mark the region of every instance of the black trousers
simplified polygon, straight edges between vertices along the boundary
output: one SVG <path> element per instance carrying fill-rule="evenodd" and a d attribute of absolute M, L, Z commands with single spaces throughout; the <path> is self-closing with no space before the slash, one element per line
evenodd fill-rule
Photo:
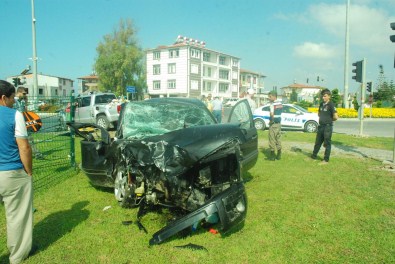
<path fill-rule="evenodd" d="M 329 124 L 325 125 L 320 125 L 317 132 L 316 137 L 313 153 L 313 157 L 316 157 L 321 147 L 322 143 L 324 143 L 325 151 L 324 156 L 324 160 L 328 162 L 330 157 L 331 149 L 331 139 L 333 130 L 333 126 L 332 124 Z"/>

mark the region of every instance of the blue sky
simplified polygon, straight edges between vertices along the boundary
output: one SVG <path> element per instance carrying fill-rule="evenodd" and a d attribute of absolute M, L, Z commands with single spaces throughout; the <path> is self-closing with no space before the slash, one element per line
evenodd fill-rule
<path fill-rule="evenodd" d="M 208 48 L 241 58 L 241 68 L 265 74 L 265 90 L 271 90 L 273 86 L 282 87 L 294 82 L 306 84 L 308 77 L 310 85 L 322 85 L 331 89 L 338 88 L 343 92 L 344 82 L 345 20 L 346 0 L 242 0 L 211 0 L 207 1 L 159 0 L 35 0 L 36 31 L 38 64 L 38 72 L 75 80 L 92 72 L 98 43 L 103 40 L 103 36 L 112 32 L 118 25 L 120 19 L 132 19 L 138 31 L 137 37 L 142 48 L 147 49 L 172 44 L 178 35 L 205 41 Z M 350 12 L 349 87 L 350 92 L 357 90 L 359 84 L 352 80 L 351 63 L 363 58 L 367 59 L 366 77 L 376 85 L 379 71 L 377 65 L 382 64 L 388 80 L 395 80 L 394 58 L 395 44 L 390 42 L 389 36 L 395 33 L 390 27 L 390 23 L 395 21 L 395 0 L 351 0 Z M 0 78 L 4 79 L 9 76 L 19 74 L 27 65 L 31 65 L 32 47 L 31 0 L 0 0 L 0 30 L 2 37 L 0 44 Z M 316 82 L 319 75 L 321 82 Z"/>

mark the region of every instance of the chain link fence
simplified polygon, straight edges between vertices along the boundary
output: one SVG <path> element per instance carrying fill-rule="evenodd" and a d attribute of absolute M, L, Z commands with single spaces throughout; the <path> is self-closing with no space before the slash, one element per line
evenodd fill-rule
<path fill-rule="evenodd" d="M 71 102 L 74 98 L 70 96 L 68 97 L 29 97 L 26 106 L 27 111 L 31 111 L 39 115 L 42 123 L 41 129 L 36 132 L 29 132 L 29 140 L 33 153 L 33 168 L 34 176 L 33 183 L 35 192 L 40 192 L 48 189 L 53 186 L 76 174 L 74 139 L 74 134 L 72 134 L 66 124 L 70 114 L 66 112 Z"/>

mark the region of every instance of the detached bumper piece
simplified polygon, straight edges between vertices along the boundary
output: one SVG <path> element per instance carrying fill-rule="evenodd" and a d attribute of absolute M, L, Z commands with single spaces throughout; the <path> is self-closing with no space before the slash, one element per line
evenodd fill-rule
<path fill-rule="evenodd" d="M 171 223 L 154 234 L 149 243 L 151 245 L 161 244 L 163 241 L 197 222 L 202 220 L 216 213 L 218 214 L 219 220 L 219 230 L 221 233 L 225 233 L 235 226 L 236 226 L 244 221 L 247 213 L 247 199 L 244 186 L 242 182 L 234 184 L 223 192 L 215 196 L 198 209 L 183 217 Z"/>

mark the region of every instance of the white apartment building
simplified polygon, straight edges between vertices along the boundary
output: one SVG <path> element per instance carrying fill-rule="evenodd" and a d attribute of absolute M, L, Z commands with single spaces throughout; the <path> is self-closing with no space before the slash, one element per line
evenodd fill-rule
<path fill-rule="evenodd" d="M 284 87 L 280 88 L 282 91 L 282 96 L 290 100 L 291 95 L 294 90 L 297 94 L 297 98 L 298 102 L 305 100 L 305 101 L 310 102 L 314 102 L 314 96 L 315 96 L 319 93 L 320 93 L 323 88 L 324 87 L 318 86 L 313 86 L 302 84 L 294 83 Z"/>
<path fill-rule="evenodd" d="M 253 89 L 255 92 L 254 98 L 256 101 L 257 105 L 262 105 L 268 102 L 268 98 L 267 94 L 268 93 L 264 94 L 264 78 L 267 77 L 263 75 L 258 73 L 243 69 L 240 69 L 240 86 L 239 84 L 240 89 L 239 90 L 241 95 L 247 94 L 248 89 Z"/>
<path fill-rule="evenodd" d="M 206 48 L 204 42 L 180 36 L 173 45 L 167 46 L 159 46 L 154 49 L 150 49 L 146 51 L 147 74 L 147 81 L 148 93 L 150 97 L 186 97 L 201 98 L 201 95 L 206 95 L 210 94 L 226 98 L 239 96 L 239 87 L 240 59 L 234 56 L 212 50 Z"/>
<path fill-rule="evenodd" d="M 36 98 L 40 98 L 60 96 L 63 97 L 70 96 L 71 92 L 74 88 L 73 87 L 73 80 L 65 78 L 46 75 L 41 74 L 37 74 L 37 79 L 38 85 L 36 90 L 34 89 L 33 80 L 33 74 L 28 74 L 24 75 L 19 75 L 6 78 L 8 82 L 13 83 L 13 78 L 20 78 L 23 87 L 27 88 L 28 92 L 28 97 Z"/>

